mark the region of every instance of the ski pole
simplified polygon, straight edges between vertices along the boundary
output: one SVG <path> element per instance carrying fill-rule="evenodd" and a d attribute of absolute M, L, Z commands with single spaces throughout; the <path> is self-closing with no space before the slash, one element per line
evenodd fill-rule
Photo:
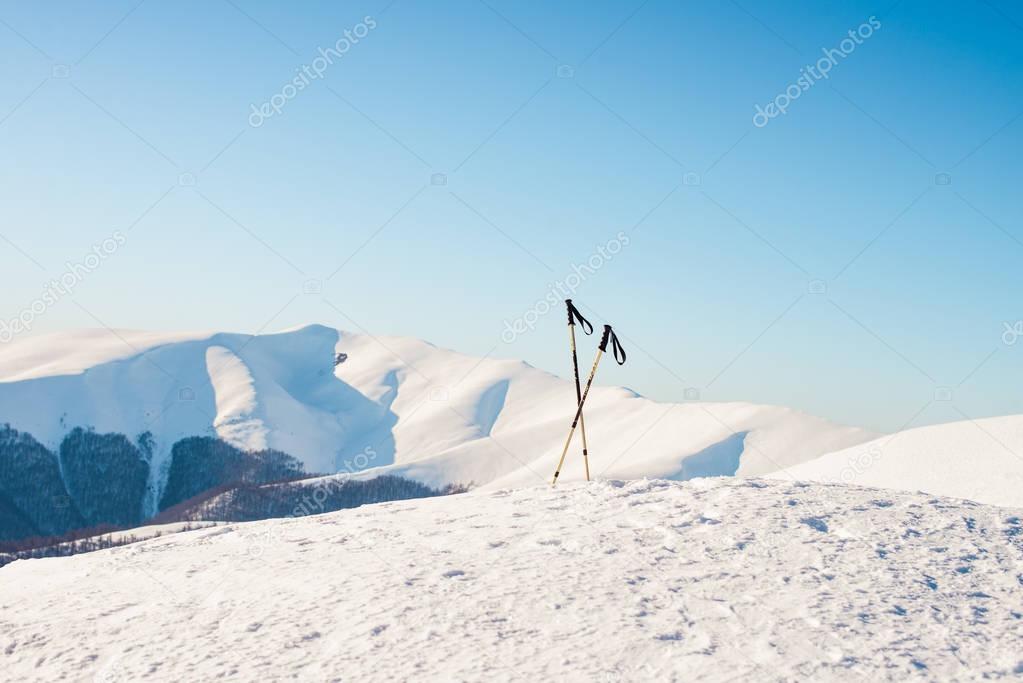
<path fill-rule="evenodd" d="M 575 430 L 579 423 L 585 401 L 591 388 L 596 371 L 602 356 L 606 351 L 609 339 L 612 343 L 612 350 L 616 361 L 621 365 L 625 363 L 626 355 L 610 325 L 605 325 L 604 330 L 593 365 L 580 400 L 552 482 L 552 487 L 556 484 Z"/>
<path fill-rule="evenodd" d="M 579 310 L 574 305 L 571 299 L 565 299 L 568 313 L 568 325 L 575 386 L 578 406 L 582 399 L 575 332 L 575 324 L 577 319 L 582 326 L 584 333 L 588 335 L 593 334 L 593 325 L 583 317 Z M 588 449 L 584 417 L 580 411 L 579 418 L 579 424 L 582 441 L 582 449 L 586 478 L 589 482 L 590 476 L 588 461 Z"/>

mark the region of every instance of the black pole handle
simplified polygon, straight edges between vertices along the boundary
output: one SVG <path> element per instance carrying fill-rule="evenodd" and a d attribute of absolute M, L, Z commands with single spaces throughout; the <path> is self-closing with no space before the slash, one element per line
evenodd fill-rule
<path fill-rule="evenodd" d="M 568 325 L 573 326 L 577 319 L 582 326 L 584 333 L 588 335 L 593 334 L 593 326 L 581 313 L 574 305 L 571 299 L 567 299 L 565 300 L 568 316 Z"/>
<path fill-rule="evenodd" d="M 609 339 L 612 345 L 612 351 L 616 361 L 620 365 L 624 365 L 626 361 L 626 354 L 620 343 L 619 339 L 612 329 L 611 325 L 605 325 L 603 335 L 599 347 L 602 352 L 606 352 Z"/>

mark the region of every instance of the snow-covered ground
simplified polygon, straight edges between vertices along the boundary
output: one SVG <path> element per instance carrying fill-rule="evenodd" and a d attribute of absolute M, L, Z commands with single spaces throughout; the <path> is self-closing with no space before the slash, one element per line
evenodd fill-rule
<path fill-rule="evenodd" d="M 73 542 L 63 542 L 48 546 L 42 546 L 19 553 L 0 553 L 0 567 L 16 560 L 20 557 L 57 557 L 68 556 L 79 553 L 92 552 L 97 548 L 125 545 L 171 534 L 175 534 L 190 530 L 214 527 L 224 522 L 208 521 L 192 521 L 153 525 L 149 525 L 81 538 Z"/>
<path fill-rule="evenodd" d="M 183 531 L 217 526 L 220 522 L 208 521 L 196 521 L 192 522 L 179 522 L 164 524 L 149 525 L 87 537 L 78 541 L 79 544 L 98 543 L 108 543 L 119 544 L 129 542 L 133 539 L 139 541 L 146 540 L 172 534 L 182 533 Z M 60 543 L 57 547 L 66 547 L 68 543 Z"/>
<path fill-rule="evenodd" d="M 962 421 L 918 428 L 897 433 L 822 457 L 770 475 L 777 478 L 845 483 L 913 491 L 917 490 L 997 505 L 1023 507 L 1023 415 Z"/>
<path fill-rule="evenodd" d="M 947 680 L 1006 679 L 1023 675 L 1023 512 L 927 495 L 832 485 L 757 480 L 703 479 L 685 483 L 662 481 L 604 482 L 489 492 L 370 506 L 321 516 L 221 526 L 71 558 L 17 562 L 0 570 L 0 677 L 10 680 L 211 680 L 221 677 L 240 680 L 433 681 Z"/>
<path fill-rule="evenodd" d="M 68 430 L 80 426 L 134 437 L 148 430 L 154 439 L 150 513 L 155 511 L 172 444 L 187 436 L 216 435 L 242 449 L 275 448 L 301 459 L 309 473 L 351 472 L 371 466 L 440 487 L 449 483 L 504 486 L 531 485 L 552 476 L 574 409 L 574 384 L 518 361 L 480 358 L 441 349 L 420 340 L 355 334 L 315 325 L 275 334 L 180 333 L 86 330 L 19 339 L 3 347 L 0 357 L 0 417 L 55 451 Z M 586 407 L 592 474 L 616 478 L 655 477 L 681 479 L 704 475 L 761 475 L 869 440 L 876 435 L 781 407 L 736 403 L 658 404 L 619 387 L 595 386 Z M 584 469 L 577 442 L 562 473 L 562 481 L 583 479 Z M 336 352 L 348 353 L 348 360 L 331 371 Z M 614 382 L 611 368 L 597 382 Z"/>

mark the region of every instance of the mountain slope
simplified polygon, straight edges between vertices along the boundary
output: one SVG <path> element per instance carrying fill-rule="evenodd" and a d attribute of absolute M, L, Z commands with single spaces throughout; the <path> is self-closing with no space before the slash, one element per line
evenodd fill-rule
<path fill-rule="evenodd" d="M 399 418 L 391 433 L 398 456 L 388 471 L 436 486 L 473 482 L 494 487 L 528 485 L 549 479 L 555 469 L 574 411 L 574 384 L 518 361 L 481 359 L 437 348 L 419 340 L 343 334 L 338 348 L 350 354 L 348 360 L 337 368 L 337 376 L 366 396 L 380 401 Z M 786 408 L 740 403 L 706 403 L 666 404 L 650 401 L 625 388 L 594 386 L 586 404 L 586 424 L 591 454 L 592 475 L 620 478 L 651 477 L 686 478 L 697 464 L 699 474 L 755 476 L 801 462 L 834 449 L 859 443 L 871 437 L 870 432 L 842 426 Z M 579 480 L 585 477 L 579 441 L 575 441 L 562 474 L 562 481 Z"/>
<path fill-rule="evenodd" d="M 114 331 L 65 333 L 16 341 L 0 350 L 0 417 L 53 451 L 74 427 L 90 427 L 101 433 L 125 435 L 133 444 L 144 433 L 151 465 L 146 500 L 148 515 L 156 511 L 168 478 L 174 444 L 191 436 L 216 437 L 241 451 L 275 451 L 298 458 L 308 473 L 354 472 L 367 469 L 405 476 L 437 488 L 453 483 L 504 485 L 535 482 L 552 474 L 573 411 L 573 384 L 517 361 L 482 359 L 444 350 L 418 340 L 353 334 L 315 325 L 276 334 L 250 335 L 220 333 L 168 334 Z M 669 405 L 646 400 L 625 389 L 596 386 L 586 408 L 594 474 L 602 476 L 687 478 L 697 474 L 760 475 L 866 440 L 874 435 L 783 408 L 739 403 Z M 573 446 L 563 479 L 581 479 L 584 473 L 578 447 Z M 336 352 L 348 353 L 348 360 L 331 371 Z"/>
<path fill-rule="evenodd" d="M 774 477 L 800 480 L 848 483 L 894 489 L 915 490 L 973 500 L 990 504 L 1023 507 L 1023 415 L 962 421 L 912 429 L 832 453 L 770 475 Z"/>
<path fill-rule="evenodd" d="M 242 450 L 272 450 L 296 456 L 308 472 L 333 472 L 352 439 L 373 426 L 388 423 L 387 411 L 330 375 L 330 363 L 339 332 L 315 326 L 290 333 L 252 336 L 236 334 L 167 334 L 82 331 L 14 341 L 0 351 L 0 419 L 55 451 L 72 428 L 85 427 L 104 433 L 124 435 L 133 441 L 144 433 L 151 448 L 146 511 L 155 514 L 170 469 L 172 448 L 183 439 L 194 436 L 217 437 Z M 364 447 L 361 441 L 350 445 L 357 453 Z"/>
<path fill-rule="evenodd" d="M 372 506 L 320 516 L 221 526 L 70 558 L 18 561 L 0 570 L 0 650 L 5 651 L 4 672 L 13 679 L 212 680 L 216 678 L 389 681 L 396 680 L 581 680 L 622 681 L 755 680 L 949 680 L 1007 678 L 1023 672 L 1023 512 L 930 496 L 842 486 L 731 479 L 705 479 L 682 483 L 660 481 L 610 482 L 469 494 Z"/>

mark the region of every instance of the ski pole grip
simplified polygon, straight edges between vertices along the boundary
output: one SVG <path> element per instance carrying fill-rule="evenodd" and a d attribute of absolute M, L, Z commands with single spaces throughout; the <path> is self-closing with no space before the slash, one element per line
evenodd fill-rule
<path fill-rule="evenodd" d="M 565 301 L 567 309 L 568 319 L 568 326 L 574 326 L 576 319 L 582 325 L 584 333 L 588 335 L 592 334 L 593 330 L 593 326 L 581 313 L 574 305 L 571 299 L 566 299 Z"/>
<path fill-rule="evenodd" d="M 605 324 L 603 334 L 598 348 L 602 352 L 606 352 L 607 347 L 612 330 L 611 326 Z"/>

